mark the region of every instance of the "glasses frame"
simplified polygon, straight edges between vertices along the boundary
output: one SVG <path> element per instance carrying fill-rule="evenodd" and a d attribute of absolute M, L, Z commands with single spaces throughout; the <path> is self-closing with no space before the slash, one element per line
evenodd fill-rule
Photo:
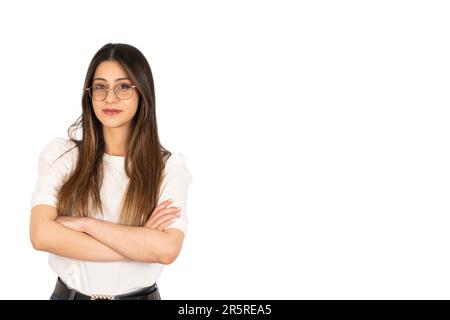
<path fill-rule="evenodd" d="M 109 94 L 109 90 L 113 89 L 115 97 L 116 97 L 120 100 L 126 100 L 130 99 L 133 95 L 134 90 L 136 87 L 136 85 L 131 85 L 132 91 L 130 97 L 123 99 L 119 98 L 117 93 L 116 91 L 119 85 L 123 83 L 119 83 L 119 84 L 114 86 L 113 88 L 109 88 L 109 85 L 108 88 L 104 90 L 106 90 L 106 93 L 103 99 L 98 100 L 94 100 L 92 92 L 92 85 L 86 88 L 85 90 L 88 91 L 89 95 L 93 101 L 104 101 L 108 95 Z"/>

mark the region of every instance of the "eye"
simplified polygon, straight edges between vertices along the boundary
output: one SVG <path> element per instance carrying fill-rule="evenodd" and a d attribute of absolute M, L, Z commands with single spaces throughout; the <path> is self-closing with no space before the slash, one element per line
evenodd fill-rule
<path fill-rule="evenodd" d="M 119 86 L 120 89 L 125 90 L 129 89 L 131 88 L 131 84 L 125 83 L 121 83 Z"/>
<path fill-rule="evenodd" d="M 105 86 L 101 84 L 94 84 L 93 86 L 93 90 L 104 90 L 105 88 Z"/>

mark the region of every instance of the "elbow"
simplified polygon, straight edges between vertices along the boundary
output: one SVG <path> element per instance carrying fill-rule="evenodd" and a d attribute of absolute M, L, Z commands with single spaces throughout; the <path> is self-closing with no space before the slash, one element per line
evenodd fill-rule
<path fill-rule="evenodd" d="M 147 255 L 144 257 L 138 257 L 132 258 L 134 257 L 129 257 L 130 260 L 134 260 L 147 263 L 158 263 L 166 265 L 168 265 L 174 262 L 176 258 L 177 257 L 170 254 L 162 254 L 159 256 L 151 255 Z M 39 250 L 41 249 L 36 249 Z"/>
<path fill-rule="evenodd" d="M 171 231 L 172 234 L 164 235 L 163 241 L 161 241 L 160 249 L 157 253 L 151 252 L 146 253 L 146 262 L 157 262 L 166 265 L 172 264 L 176 260 L 180 253 L 183 241 L 183 234 L 179 231 Z"/>
<path fill-rule="evenodd" d="M 141 256 L 129 256 L 128 259 L 147 263 L 158 263 L 166 265 L 173 263 L 176 259 L 178 255 L 178 254 L 173 251 L 175 250 L 170 249 L 166 249 L 156 254 L 153 252 L 146 252 L 144 256 L 140 255 Z"/>
<path fill-rule="evenodd" d="M 43 249 L 43 245 L 41 239 L 40 239 L 35 235 L 31 234 L 30 236 L 30 240 L 33 247 L 36 250 L 42 251 Z"/>
<path fill-rule="evenodd" d="M 177 258 L 178 257 L 182 247 L 184 235 L 185 234 L 178 230 L 171 230 L 169 234 L 170 234 L 170 236 L 167 242 L 167 245 L 162 254 L 161 260 L 161 264 L 162 263 L 167 265 L 173 263 Z"/>
<path fill-rule="evenodd" d="M 165 256 L 160 259 L 160 263 L 165 264 L 163 265 L 168 265 L 172 263 L 176 260 L 176 257 L 167 255 Z"/>
<path fill-rule="evenodd" d="M 44 251 L 45 251 L 44 246 L 44 242 L 40 232 L 36 231 L 38 230 L 30 230 L 30 240 L 32 245 L 35 250 Z"/>
<path fill-rule="evenodd" d="M 53 235 L 52 225 L 55 223 L 54 220 L 57 215 L 56 210 L 45 208 L 40 205 L 33 207 L 30 220 L 29 227 L 29 238 L 32 245 L 34 249 L 42 251 L 46 251 L 50 243 L 50 239 L 49 235 Z"/>
<path fill-rule="evenodd" d="M 165 251 L 160 260 L 162 264 L 168 265 L 174 262 L 177 258 L 179 254 L 179 250 L 178 250 L 175 248 L 169 248 L 171 249 Z"/>

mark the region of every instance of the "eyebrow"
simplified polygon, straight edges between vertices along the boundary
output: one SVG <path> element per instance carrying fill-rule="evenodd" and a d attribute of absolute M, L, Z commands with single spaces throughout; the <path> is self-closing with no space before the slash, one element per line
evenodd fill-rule
<path fill-rule="evenodd" d="M 121 77 L 123 78 L 118 78 L 113 81 L 126 80 L 130 80 L 130 79 L 126 77 Z M 98 80 L 108 81 L 104 78 L 94 78 L 93 81 Z"/>

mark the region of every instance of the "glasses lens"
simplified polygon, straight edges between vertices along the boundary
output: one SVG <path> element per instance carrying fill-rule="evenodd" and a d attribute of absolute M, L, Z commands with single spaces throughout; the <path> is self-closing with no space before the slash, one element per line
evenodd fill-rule
<path fill-rule="evenodd" d="M 116 86 L 115 90 L 117 97 L 122 100 L 130 98 L 132 93 L 133 88 L 131 84 L 127 83 L 120 83 Z"/>
<path fill-rule="evenodd" d="M 94 85 L 93 85 L 91 90 L 92 94 L 91 95 L 92 99 L 97 101 L 102 100 L 104 99 L 107 93 L 107 89 L 105 85 L 100 84 L 96 84 Z"/>

